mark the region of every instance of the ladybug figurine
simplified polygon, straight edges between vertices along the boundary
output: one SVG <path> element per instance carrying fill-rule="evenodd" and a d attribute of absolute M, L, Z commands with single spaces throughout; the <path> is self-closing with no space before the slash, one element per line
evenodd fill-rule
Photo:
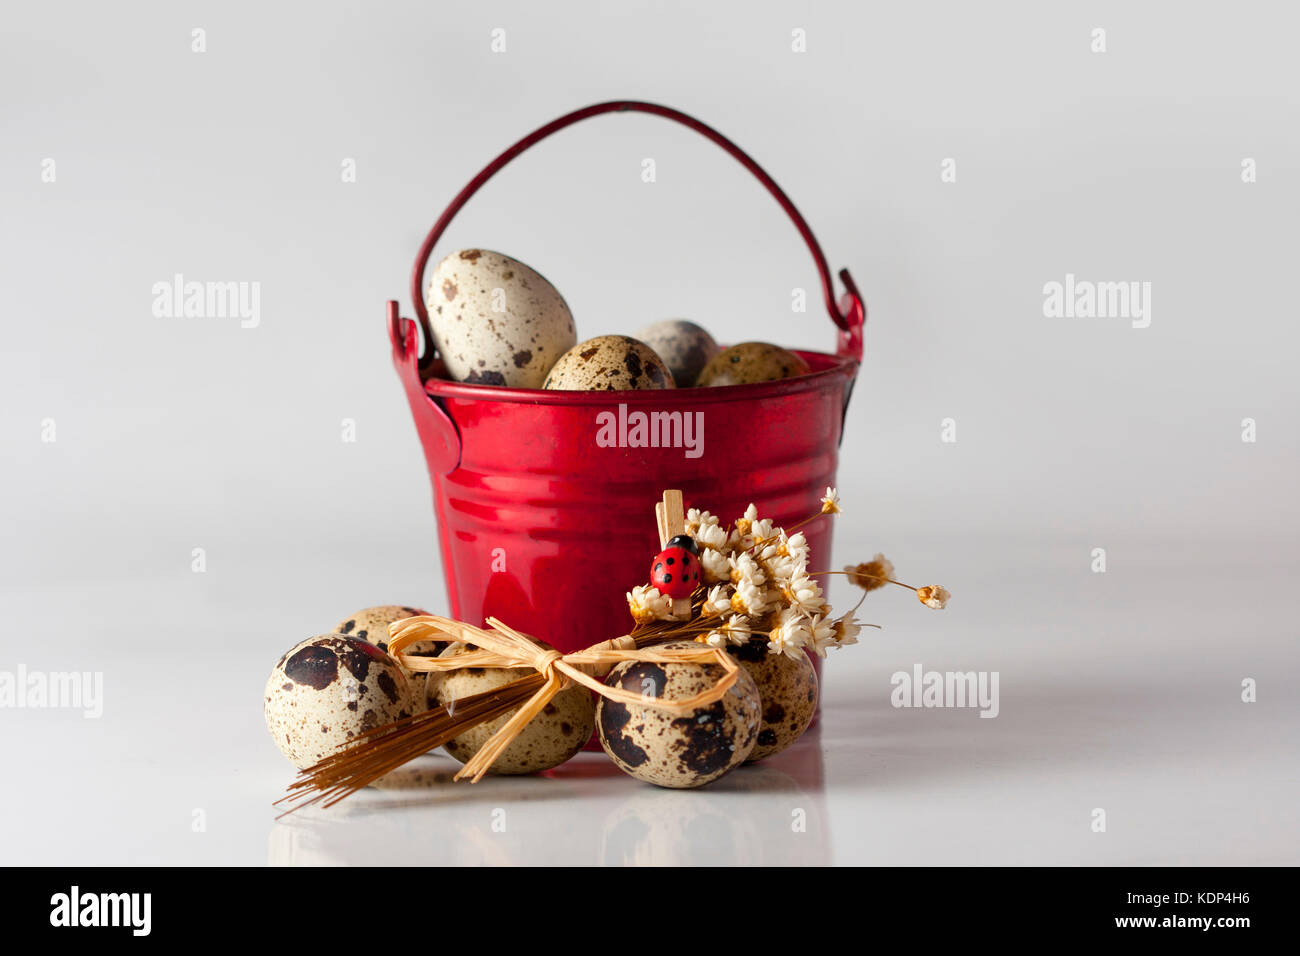
<path fill-rule="evenodd" d="M 700 582 L 700 564 L 698 558 L 698 546 L 690 535 L 683 534 L 673 537 L 664 549 L 653 559 L 650 580 L 652 585 L 662 593 L 674 599 L 689 598 Z"/>

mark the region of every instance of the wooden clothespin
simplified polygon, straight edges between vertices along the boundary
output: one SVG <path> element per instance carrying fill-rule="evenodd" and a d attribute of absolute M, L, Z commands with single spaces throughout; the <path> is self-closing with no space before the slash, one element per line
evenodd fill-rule
<path fill-rule="evenodd" d="M 656 504 L 655 510 L 661 549 L 666 547 L 672 538 L 685 533 L 685 516 L 682 492 L 678 490 L 664 490 L 662 502 Z M 673 617 L 678 620 L 689 620 L 691 616 L 691 601 L 689 597 L 673 600 Z"/>

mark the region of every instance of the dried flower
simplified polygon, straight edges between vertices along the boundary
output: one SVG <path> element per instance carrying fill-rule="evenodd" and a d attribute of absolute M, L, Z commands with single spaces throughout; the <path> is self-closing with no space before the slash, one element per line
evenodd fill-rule
<path fill-rule="evenodd" d="M 732 610 L 731 598 L 724 585 L 715 585 L 709 590 L 701 608 L 701 615 L 706 617 L 719 616 Z"/>
<path fill-rule="evenodd" d="M 835 621 L 833 627 L 837 646 L 846 646 L 858 643 L 858 636 L 861 630 L 861 625 L 850 614 Z"/>
<path fill-rule="evenodd" d="M 697 509 L 690 509 L 687 513 L 685 523 L 685 530 L 698 540 L 701 532 L 710 527 L 718 527 L 719 519 L 708 512 Z"/>
<path fill-rule="evenodd" d="M 783 587 L 797 577 L 806 574 L 806 568 L 791 557 L 777 554 L 770 557 L 762 563 L 769 578 L 778 588 Z"/>
<path fill-rule="evenodd" d="M 657 620 L 672 620 L 673 601 L 667 595 L 661 594 L 656 587 L 645 585 L 634 587 L 627 595 L 630 612 L 636 624 L 641 625 Z"/>
<path fill-rule="evenodd" d="M 752 635 L 748 619 L 742 615 L 733 615 L 711 631 L 696 638 L 697 642 L 705 643 L 715 647 L 724 647 L 728 645 L 742 645 L 748 642 Z"/>
<path fill-rule="evenodd" d="M 788 556 L 798 562 L 806 563 L 809 553 L 809 547 L 805 536 L 802 532 L 798 532 L 788 537 L 782 533 L 778 545 L 778 552 Z"/>
<path fill-rule="evenodd" d="M 704 574 L 704 581 L 708 584 L 715 584 L 729 581 L 731 568 L 729 558 L 720 551 L 709 548 L 701 549 L 699 557 Z"/>
<path fill-rule="evenodd" d="M 808 621 L 808 640 L 806 646 L 820 657 L 825 658 L 829 647 L 837 645 L 835 628 L 832 622 L 825 621 L 820 615 L 815 615 Z"/>
<path fill-rule="evenodd" d="M 748 536 L 754 521 L 757 520 L 757 513 L 756 506 L 751 502 L 742 517 L 736 520 L 735 525 L 735 530 L 738 535 L 743 536 Z"/>
<path fill-rule="evenodd" d="M 728 540 L 728 531 L 717 524 L 715 518 L 715 523 L 701 527 L 695 535 L 695 539 L 700 547 L 721 550 L 725 548 Z"/>
<path fill-rule="evenodd" d="M 811 635 L 808 626 L 808 617 L 793 608 L 786 608 L 780 614 L 776 625 L 769 633 L 768 652 L 785 654 L 796 660 Z"/>
<path fill-rule="evenodd" d="M 828 487 L 826 493 L 821 500 L 821 514 L 841 514 L 842 510 L 839 505 L 839 500 L 836 489 L 832 487 Z"/>
<path fill-rule="evenodd" d="M 735 588 L 735 592 L 732 597 L 732 606 L 735 611 L 753 617 L 761 616 L 768 605 L 768 600 L 762 589 L 750 579 L 742 578 Z"/>
<path fill-rule="evenodd" d="M 895 573 L 894 566 L 884 555 L 877 553 L 872 561 L 861 563 L 855 566 L 846 566 L 845 572 L 850 582 L 868 592 L 884 586 L 892 581 Z"/>
<path fill-rule="evenodd" d="M 746 644 L 752 635 L 752 630 L 748 618 L 742 615 L 734 615 L 726 621 L 718 631 L 724 635 L 731 644 L 740 645 Z"/>
<path fill-rule="evenodd" d="M 826 610 L 827 606 L 823 596 L 823 590 L 816 581 L 805 575 L 800 575 L 781 588 L 781 594 L 789 606 L 806 613 L 819 613 Z"/>
<path fill-rule="evenodd" d="M 743 581 L 747 581 L 756 586 L 762 586 L 766 581 L 766 577 L 762 569 L 754 558 L 748 552 L 744 552 L 733 556 L 729 559 L 730 567 L 729 579 L 733 585 L 738 585 Z"/>
<path fill-rule="evenodd" d="M 944 609 L 951 595 L 943 586 L 925 586 L 917 589 L 917 596 L 922 603 L 933 609 Z"/>

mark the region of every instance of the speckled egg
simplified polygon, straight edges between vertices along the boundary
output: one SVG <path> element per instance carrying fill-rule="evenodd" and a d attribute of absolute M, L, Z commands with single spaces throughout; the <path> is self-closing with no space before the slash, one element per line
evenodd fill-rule
<path fill-rule="evenodd" d="M 662 358 L 672 373 L 677 387 L 692 387 L 707 363 L 720 352 L 720 348 L 711 335 L 701 326 L 683 319 L 670 319 L 654 323 L 639 330 L 635 337 L 649 346 Z"/>
<path fill-rule="evenodd" d="M 571 348 L 557 361 L 547 377 L 544 386 L 548 389 L 571 390 L 630 390 L 675 388 L 674 379 L 663 359 L 645 343 L 623 335 L 606 335 L 587 340 Z"/>
<path fill-rule="evenodd" d="M 409 606 L 384 605 L 366 608 L 351 615 L 336 626 L 335 633 L 359 638 L 377 646 L 383 651 L 388 652 L 389 624 L 411 617 L 426 615 L 427 611 Z M 426 686 L 427 674 L 410 670 L 398 663 L 411 684 L 413 705 L 420 710 L 427 709 Z M 402 653 L 418 656 L 436 657 L 450 642 L 421 640 L 407 646 Z"/>
<path fill-rule="evenodd" d="M 695 384 L 699 387 L 711 387 L 746 384 L 778 380 L 808 374 L 812 370 L 803 358 L 779 346 L 760 342 L 746 342 L 727 348 L 711 359 L 701 372 Z"/>
<path fill-rule="evenodd" d="M 528 723 L 491 766 L 489 773 L 508 775 L 537 773 L 560 765 L 579 752 L 591 737 L 594 727 L 594 707 L 591 690 L 575 685 L 558 693 L 533 720 Z M 445 707 L 455 700 L 496 689 L 510 682 L 537 673 L 529 668 L 472 668 L 449 671 L 430 680 L 430 696 Z M 516 707 L 496 719 L 474 726 L 445 745 L 446 752 L 462 763 L 468 762 L 517 711 Z M 441 655 L 447 657 L 463 652 L 463 647 L 454 645 Z"/>
<path fill-rule="evenodd" d="M 397 663 L 379 648 L 359 638 L 330 634 L 310 638 L 287 651 L 275 666 L 265 687 L 265 719 L 273 740 L 294 766 L 303 769 L 314 764 L 362 732 L 409 715 L 411 688 Z"/>
<path fill-rule="evenodd" d="M 667 788 L 682 789 L 699 787 L 718 778 L 746 761 L 755 746 L 760 726 L 760 696 L 754 681 L 743 668 L 737 681 L 720 700 L 689 715 L 679 717 L 651 705 L 628 705 L 601 698 L 597 705 L 596 724 L 603 747 L 617 766 L 635 778 Z M 608 684 L 656 698 L 676 700 L 692 697 L 710 687 L 725 674 L 720 664 L 659 663 L 628 661 L 616 666 L 607 677 Z M 700 645 L 693 642 L 674 642 L 662 646 L 698 649 Z"/>
<path fill-rule="evenodd" d="M 774 755 L 794 743 L 806 730 L 816 710 L 819 689 L 815 671 L 809 657 L 801 651 L 795 659 L 783 653 L 769 653 L 766 640 L 755 640 L 729 650 L 756 683 L 762 704 L 761 723 L 756 744 L 747 761 L 752 762 Z"/>
<path fill-rule="evenodd" d="M 555 361 L 577 342 L 573 318 L 563 298 L 543 276 L 522 263 L 498 253 L 469 248 L 449 255 L 435 267 L 425 297 L 434 343 L 451 379 L 468 383 L 539 389 Z"/>

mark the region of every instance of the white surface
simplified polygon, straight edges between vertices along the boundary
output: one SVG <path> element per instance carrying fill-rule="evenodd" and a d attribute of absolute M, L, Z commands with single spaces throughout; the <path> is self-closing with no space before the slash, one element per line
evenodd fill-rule
<path fill-rule="evenodd" d="M 309 810 L 279 823 L 270 804 L 293 776 L 264 730 L 259 703 L 269 658 L 232 651 L 250 632 L 302 632 L 306 614 L 273 609 L 271 573 L 264 574 L 265 611 L 252 620 L 219 611 L 209 595 L 183 593 L 184 578 L 157 582 L 158 599 L 137 608 L 121 591 L 82 593 L 85 607 L 72 606 L 70 592 L 50 592 L 44 625 L 60 639 L 28 650 L 29 666 L 56 669 L 77 660 L 105 667 L 107 706 L 98 722 L 56 711 L 10 713 L 6 747 L 18 773 L 3 781 L 4 861 L 55 863 L 378 863 L 384 864 L 697 862 L 1210 864 L 1300 861 L 1295 815 L 1300 799 L 1294 634 L 1271 595 L 1286 594 L 1294 571 L 1237 563 L 1238 555 L 1189 553 L 1100 575 L 1032 548 L 1003 550 L 995 540 L 988 547 L 1020 556 L 1009 568 L 982 564 L 980 553 L 959 545 L 943 549 L 962 574 L 942 576 L 956 594 L 947 612 L 927 611 L 904 592 L 874 592 L 863 616 L 887 626 L 830 660 L 822 732 L 763 765 L 745 768 L 698 792 L 668 792 L 626 778 L 599 754 L 584 754 L 545 778 L 507 779 L 395 792 L 369 791 L 329 811 Z M 889 676 L 920 662 L 928 669 L 1000 671 L 1000 715 L 984 720 L 973 710 L 893 709 Z M 122 654 L 137 622 L 176 630 L 171 648 Z M 323 591 L 349 570 L 326 559 L 321 562 Z M 1259 680 L 1259 702 L 1240 702 L 1241 678 Z M 1194 583 L 1209 565 L 1223 576 L 1214 588 Z M 1108 814 L 1105 834 L 1091 832 L 1092 810 Z M 806 810 L 807 831 L 791 831 L 794 810 Z M 206 832 L 191 831 L 195 808 L 205 811 Z M 86 606 L 101 620 L 88 630 Z M 450 772 L 454 761 L 427 757 Z M 505 833 L 492 829 L 504 809 Z"/>
<path fill-rule="evenodd" d="M 617 21 L 594 5 L 412 4 L 136 6 L 131 21 L 104 5 L 24 5 L 8 12 L 0 43 L 0 252 L 5 341 L 0 349 L 0 668 L 103 673 L 103 718 L 56 710 L 0 710 L 7 773 L 0 780 L 0 859 L 7 863 L 625 861 L 1244 863 L 1300 860 L 1295 580 L 1300 570 L 1300 383 L 1292 274 L 1300 193 L 1300 100 L 1291 5 L 1206 15 L 1180 2 L 1117 6 L 917 4 L 625 4 Z M 651 98 L 699 115 L 752 152 L 799 203 L 835 267 L 850 266 L 870 305 L 866 358 L 847 420 L 840 483 L 846 506 L 833 566 L 886 552 L 911 583 L 944 583 L 956 595 L 948 612 L 928 612 L 904 592 L 871 594 L 863 613 L 886 628 L 830 664 L 824 732 L 795 752 L 697 793 L 659 793 L 586 756 L 548 778 L 384 798 L 276 825 L 269 805 L 291 776 L 261 724 L 262 682 L 281 651 L 367 604 L 444 605 L 427 478 L 381 324 L 385 299 L 406 299 L 407 269 L 428 224 L 478 168 L 521 134 L 579 105 L 617 97 Z M 791 292 L 816 281 L 794 229 L 731 160 L 688 132 L 647 116 L 582 123 L 517 161 L 463 211 L 444 247 L 495 247 L 539 269 L 562 291 L 587 337 L 688 315 L 728 342 L 752 337 L 827 349 L 833 335 L 813 293 L 807 315 L 791 315 Z M 890 708 L 889 675 L 919 662 L 929 669 L 999 671 L 1001 716 Z M 1065 277 L 1153 283 L 1152 324 L 1044 318 L 1042 288 Z M 152 285 L 179 273 L 193 280 L 261 282 L 261 322 L 154 317 Z M 1258 703 L 1240 702 L 1242 679 L 1258 680 Z M 1107 29 L 1108 52 L 1088 51 L 1096 26 Z M 489 52 L 496 26 L 507 30 L 508 53 Z M 790 832 L 794 808 L 808 810 L 807 833 Z M 191 53 L 193 28 L 207 30 L 207 53 Z M 1089 570 L 1095 547 L 1107 549 L 1107 573 Z M 807 53 L 791 52 L 792 29 L 807 30 Z M 1258 441 L 1241 442 L 1241 419 L 1257 421 Z M 1107 833 L 1092 833 L 1092 809 L 1106 809 Z M 1257 161 L 1258 182 L 1240 181 L 1245 157 Z M 956 420 L 957 443 L 939 440 L 944 418 Z M 343 159 L 356 159 L 357 182 L 340 181 Z M 507 833 L 491 832 L 494 808 L 506 810 Z M 41 182 L 43 159 L 57 161 L 57 181 Z M 957 182 L 939 179 L 947 157 L 957 160 Z"/>

